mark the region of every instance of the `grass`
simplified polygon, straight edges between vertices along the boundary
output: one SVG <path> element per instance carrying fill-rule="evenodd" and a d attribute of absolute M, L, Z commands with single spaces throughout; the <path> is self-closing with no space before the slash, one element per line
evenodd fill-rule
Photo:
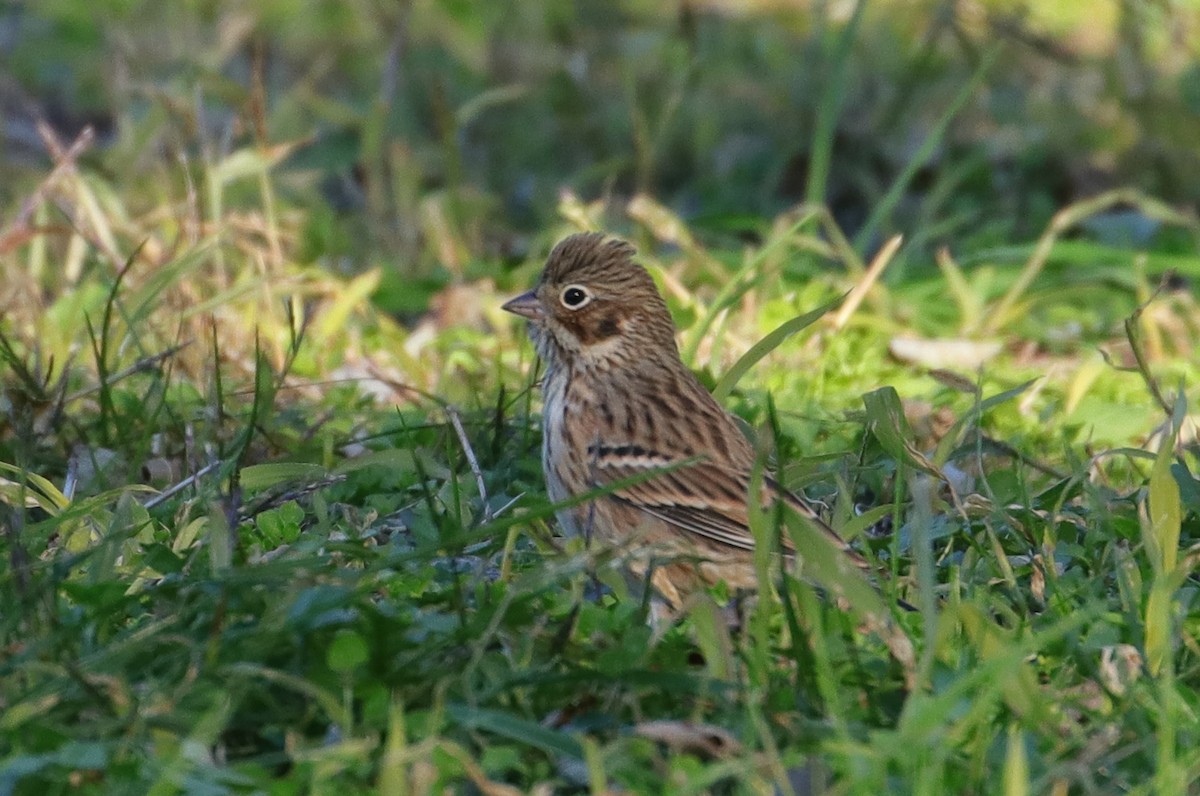
<path fill-rule="evenodd" d="M 1046 20 L 993 9 L 982 23 L 935 2 L 900 16 L 889 3 L 858 3 L 846 19 L 790 12 L 535 5 L 493 18 L 453 4 L 416 4 L 403 13 L 272 0 L 251 16 L 115 2 L 104 17 L 50 0 L 0 24 L 23 26 L 11 53 L 16 81 L 66 122 L 93 121 L 77 139 L 43 126 L 37 158 L 23 158 L 7 123 L 0 239 L 0 677 L 0 793 L 480 792 L 793 793 L 1190 793 L 1200 784 L 1197 423 L 1198 339 L 1194 151 L 1174 136 L 1188 109 L 1188 68 L 1162 56 L 1170 25 L 1117 25 L 1101 44 L 1081 40 L 1087 9 Z M 646 599 L 614 570 L 609 552 L 557 537 L 540 478 L 534 354 L 499 304 L 534 280 L 548 245 L 570 229 L 601 227 L 629 236 L 666 293 L 688 363 L 767 444 L 779 477 L 829 504 L 832 521 L 886 572 L 879 591 L 917 606 L 871 628 L 813 586 L 840 576 L 758 563 L 774 587 L 727 625 L 738 601 L 718 588 L 660 636 L 646 623 Z M 1120 46 L 1151 97 L 1136 120 L 1121 102 L 1129 72 L 1088 96 Z M 1079 89 L 1079 114 L 1044 99 L 1058 87 Z M 1104 127 L 1088 117 L 1106 107 L 1121 118 Z M 73 65 L 73 81 L 56 77 L 50 61 Z M 1018 135 L 997 154 L 992 131 Z M 1118 3 L 1118 21 L 1150 12 Z"/>

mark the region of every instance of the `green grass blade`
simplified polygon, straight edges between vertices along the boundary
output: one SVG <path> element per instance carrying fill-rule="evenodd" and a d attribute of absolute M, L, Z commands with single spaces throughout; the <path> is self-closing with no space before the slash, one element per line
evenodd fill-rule
<path fill-rule="evenodd" d="M 848 22 L 842 27 L 833 46 L 827 48 L 823 65 L 826 73 L 817 107 L 817 115 L 812 136 L 808 175 L 805 191 L 806 202 L 814 206 L 827 204 L 826 193 L 834 140 L 843 99 L 846 95 L 846 86 L 852 46 L 856 39 L 867 0 L 857 0 Z"/>
<path fill-rule="evenodd" d="M 448 716 L 467 728 L 491 732 L 508 739 L 532 746 L 552 755 L 561 755 L 582 759 L 583 749 L 578 741 L 566 734 L 549 728 L 539 723 L 506 712 L 457 704 L 448 704 L 446 710 Z"/>
<path fill-rule="evenodd" d="M 809 312 L 791 319 L 778 327 L 747 350 L 724 375 L 713 390 L 714 397 L 719 401 L 723 401 L 732 391 L 738 382 L 753 365 L 779 346 L 788 338 L 809 326 L 817 320 L 841 304 L 845 297 L 844 295 Z"/>
<path fill-rule="evenodd" d="M 971 78 L 954 98 L 943 114 L 931 128 L 913 156 L 892 183 L 883 197 L 875 206 L 862 228 L 854 237 L 855 250 L 863 254 L 871 244 L 876 235 L 903 198 L 918 170 L 925 165 L 942 143 L 949 125 L 970 99 L 976 95 L 1001 52 L 1001 46 L 994 46 L 987 51 Z"/>

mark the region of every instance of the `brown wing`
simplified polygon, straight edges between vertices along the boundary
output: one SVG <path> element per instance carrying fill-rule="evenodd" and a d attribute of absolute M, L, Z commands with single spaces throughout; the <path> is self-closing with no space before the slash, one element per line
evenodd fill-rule
<path fill-rule="evenodd" d="M 636 483 L 616 489 L 611 496 L 685 531 L 719 544 L 746 551 L 754 549 L 754 538 L 749 526 L 747 499 L 749 491 L 749 474 L 721 467 L 703 460 L 690 460 L 652 451 L 634 445 L 598 446 L 592 449 L 593 479 L 596 486 L 602 487 L 633 479 Z M 782 488 L 773 479 L 764 478 L 762 496 L 764 508 L 769 508 L 773 501 L 780 499 L 790 508 L 805 517 L 827 535 L 837 548 L 844 550 L 858 567 L 867 565 L 802 499 Z M 791 539 L 785 534 L 781 540 L 786 553 L 794 552 Z M 635 481 L 639 476 L 645 476 L 647 480 Z"/>

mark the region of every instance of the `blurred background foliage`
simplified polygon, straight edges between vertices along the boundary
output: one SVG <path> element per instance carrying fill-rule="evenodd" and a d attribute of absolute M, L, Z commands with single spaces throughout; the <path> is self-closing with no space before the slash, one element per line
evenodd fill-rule
<path fill-rule="evenodd" d="M 487 271 L 480 262 L 520 259 L 531 249 L 530 237 L 554 225 L 561 190 L 588 197 L 653 194 L 703 233 L 753 238 L 767 219 L 804 200 L 823 202 L 862 249 L 872 249 L 889 233 L 915 230 L 928 246 L 953 241 L 963 249 L 1036 237 L 1056 209 L 1107 188 L 1131 185 L 1179 207 L 1200 200 L 1200 68 L 1195 47 L 1200 5 L 1192 0 L 1030 3 L 966 0 L 658 3 L 646 0 L 519 3 L 264 0 L 258 3 L 39 0 L 8 3 L 0 14 L 2 139 L 0 199 L 9 208 L 48 167 L 33 121 L 44 116 L 66 139 L 91 124 L 99 140 L 86 159 L 101 175 L 148 175 L 172 162 L 189 164 L 198 185 L 202 168 L 244 150 L 274 152 L 280 203 L 306 209 L 292 257 L 343 272 L 386 266 L 382 304 L 401 313 L 423 311 L 432 285 Z M 161 184 L 140 194 L 130 214 L 152 212 L 163 200 Z M 902 191 L 884 218 L 870 218 L 900 175 L 907 173 Z M 256 191 L 234 184 L 224 200 L 230 208 L 260 201 Z M 1135 219 L 1109 230 L 1142 243 L 1153 230 Z"/>

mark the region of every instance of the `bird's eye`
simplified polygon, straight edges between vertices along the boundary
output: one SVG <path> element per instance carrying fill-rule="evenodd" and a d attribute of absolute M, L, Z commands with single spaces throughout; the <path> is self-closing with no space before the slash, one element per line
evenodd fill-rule
<path fill-rule="evenodd" d="M 592 300 L 592 296 L 587 289 L 579 285 L 569 285 L 563 289 L 560 297 L 563 305 L 570 309 L 580 309 Z"/>

